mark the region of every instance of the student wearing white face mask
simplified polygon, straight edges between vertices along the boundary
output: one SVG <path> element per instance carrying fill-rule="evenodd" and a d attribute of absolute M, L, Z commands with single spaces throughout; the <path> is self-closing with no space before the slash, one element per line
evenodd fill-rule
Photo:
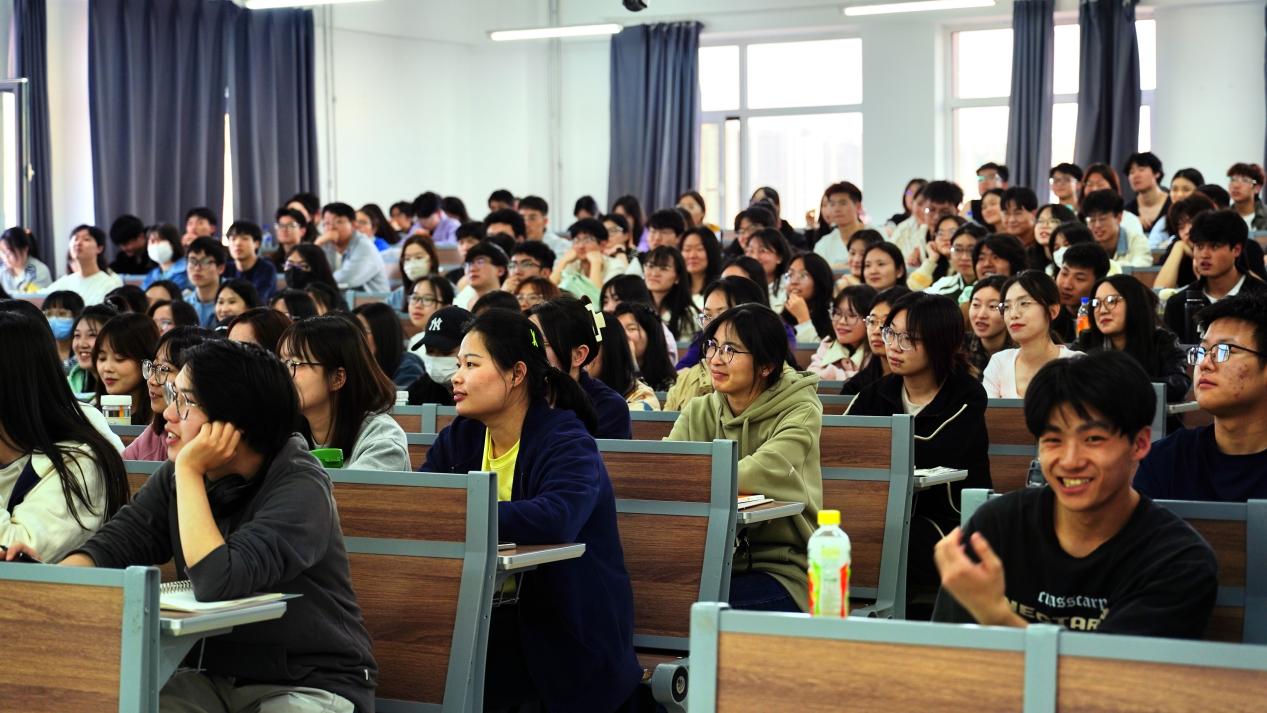
<path fill-rule="evenodd" d="M 454 405 L 451 380 L 459 366 L 457 353 L 468 325 L 472 320 L 472 313 L 460 307 L 445 307 L 435 312 L 427 323 L 426 328 L 412 349 L 420 352 L 426 372 L 408 388 L 410 405 L 433 403 L 441 405 Z"/>
<path fill-rule="evenodd" d="M 428 236 L 414 235 L 405 240 L 400 247 L 399 271 L 402 285 L 389 294 L 387 302 L 400 313 L 408 310 L 408 296 L 412 294 L 415 283 L 424 280 L 430 275 L 439 275 L 440 262 L 432 240 Z"/>
<path fill-rule="evenodd" d="M 142 284 L 142 289 L 147 290 L 156 282 L 163 280 L 171 280 L 183 290 L 192 288 L 187 275 L 187 264 L 180 241 L 180 233 L 172 224 L 151 225 L 146 229 L 147 255 L 158 265 L 150 270 Z"/>

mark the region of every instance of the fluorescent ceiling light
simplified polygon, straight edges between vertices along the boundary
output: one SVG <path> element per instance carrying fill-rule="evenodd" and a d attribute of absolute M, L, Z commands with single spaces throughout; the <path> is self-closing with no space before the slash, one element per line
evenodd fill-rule
<path fill-rule="evenodd" d="M 246 9 L 257 10 L 283 8 L 305 7 L 321 5 L 342 4 L 357 2 L 370 2 L 378 0 L 246 0 Z"/>
<path fill-rule="evenodd" d="M 995 6 L 995 0 L 917 0 L 910 2 L 897 2 L 845 7 L 842 12 L 847 16 L 863 16 L 931 11 Z"/>
<path fill-rule="evenodd" d="M 495 31 L 488 32 L 490 39 L 494 41 L 506 41 L 595 36 L 614 35 L 623 29 L 621 24 L 603 24 L 549 27 L 528 29 Z"/>

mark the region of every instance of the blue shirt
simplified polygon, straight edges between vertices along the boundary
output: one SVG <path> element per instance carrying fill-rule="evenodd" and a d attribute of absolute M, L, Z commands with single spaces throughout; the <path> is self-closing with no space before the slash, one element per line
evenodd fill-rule
<path fill-rule="evenodd" d="M 198 315 L 200 325 L 209 328 L 214 328 L 216 325 L 215 308 L 215 298 L 206 303 L 199 301 L 196 289 L 186 290 L 183 298 L 193 307 Z"/>
<path fill-rule="evenodd" d="M 155 282 L 161 280 L 169 280 L 176 284 L 181 290 L 187 290 L 193 288 L 187 277 L 187 260 L 182 257 L 172 263 L 169 269 L 163 270 L 161 265 L 152 268 L 147 274 L 141 286 L 143 290 L 147 290 Z"/>
<path fill-rule="evenodd" d="M 226 279 L 233 278 L 239 278 L 244 279 L 251 283 L 256 289 L 262 304 L 267 304 L 276 288 L 276 281 L 277 271 L 275 266 L 270 260 L 259 258 L 249 271 L 239 272 L 234 261 L 230 261 L 226 267 L 224 275 Z"/>
<path fill-rule="evenodd" d="M 1227 455 L 1220 450 L 1215 439 L 1213 424 L 1199 428 L 1179 430 L 1154 443 L 1149 453 L 1139 466 L 1134 479 L 1135 489 L 1153 499 L 1241 502 L 1251 499 L 1267 499 L 1267 450 L 1247 455 Z"/>

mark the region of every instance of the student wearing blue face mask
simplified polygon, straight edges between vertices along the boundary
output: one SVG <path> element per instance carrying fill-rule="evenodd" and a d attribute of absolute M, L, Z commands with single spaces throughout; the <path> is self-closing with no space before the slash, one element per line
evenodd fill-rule
<path fill-rule="evenodd" d="M 59 358 L 65 371 L 69 371 L 75 361 L 71 353 L 74 323 L 84 308 L 83 299 L 76 293 L 69 291 L 57 291 L 46 296 L 42 304 L 42 310 L 56 341 Z"/>
<path fill-rule="evenodd" d="M 459 307 L 446 307 L 435 312 L 427 323 L 426 328 L 412 348 L 421 357 L 425 372 L 408 387 L 410 405 L 433 403 L 441 405 L 454 405 L 451 378 L 458 368 L 457 352 L 472 316 L 470 312 Z"/>

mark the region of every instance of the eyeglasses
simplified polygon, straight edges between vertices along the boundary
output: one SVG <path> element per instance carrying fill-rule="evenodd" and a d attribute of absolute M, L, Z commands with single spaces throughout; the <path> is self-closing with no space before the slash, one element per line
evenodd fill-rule
<path fill-rule="evenodd" d="M 616 234 L 622 234 L 626 232 L 623 228 L 615 225 L 611 225 L 607 227 L 609 235 Z"/>
<path fill-rule="evenodd" d="M 299 230 L 300 226 L 295 223 L 275 223 L 274 228 L 276 232 L 286 232 Z"/>
<path fill-rule="evenodd" d="M 1256 181 L 1251 177 L 1239 175 L 1236 175 L 1229 177 L 1229 183 L 1234 184 L 1256 185 Z"/>
<path fill-rule="evenodd" d="M 522 260 L 516 261 L 512 260 L 508 264 L 511 271 L 518 272 L 518 271 L 536 268 L 540 268 L 542 265 L 536 261 L 528 260 Z"/>
<path fill-rule="evenodd" d="M 970 256 L 973 251 L 973 246 L 952 245 L 950 249 L 953 255 L 957 255 Z"/>
<path fill-rule="evenodd" d="M 1036 226 L 1041 227 L 1048 227 L 1053 228 L 1060 225 L 1062 221 L 1052 218 L 1044 218 L 1036 221 Z"/>
<path fill-rule="evenodd" d="M 316 362 L 307 362 L 294 358 L 288 360 L 284 360 L 283 364 L 289 369 L 292 379 L 296 377 L 298 367 L 303 366 L 320 366 L 320 363 Z"/>
<path fill-rule="evenodd" d="M 752 354 L 749 352 L 740 350 L 729 344 L 720 345 L 714 340 L 709 340 L 705 342 L 702 354 L 706 361 L 710 361 L 720 352 L 722 362 L 727 365 L 731 364 L 736 354 Z"/>
<path fill-rule="evenodd" d="M 1210 347 L 1196 346 L 1189 349 L 1187 353 L 1187 364 L 1195 366 L 1201 364 L 1208 354 L 1212 354 L 1214 363 L 1219 364 L 1227 362 L 1233 350 L 1242 351 L 1262 357 L 1266 355 L 1261 352 L 1237 345 L 1220 343 Z"/>
<path fill-rule="evenodd" d="M 187 420 L 191 409 L 199 406 L 198 404 L 190 399 L 184 392 L 178 389 L 173 381 L 168 381 L 163 384 L 163 389 L 164 397 L 167 403 L 176 407 L 178 417 L 182 421 Z"/>
<path fill-rule="evenodd" d="M 1114 217 L 1113 214 L 1103 213 L 1101 214 L 1091 215 L 1086 217 L 1086 223 L 1088 226 L 1092 226 L 1111 223 Z"/>
<path fill-rule="evenodd" d="M 675 272 L 675 267 L 670 263 L 653 263 L 645 266 L 644 270 L 648 272 L 653 270 L 660 272 Z"/>
<path fill-rule="evenodd" d="M 705 313 L 701 313 L 696 316 L 696 321 L 701 329 L 705 328 L 712 320 L 716 318 L 716 315 L 710 315 Z"/>
<path fill-rule="evenodd" d="M 489 257 L 478 257 L 466 263 L 466 266 L 468 270 L 472 267 L 486 268 L 493 264 Z"/>
<path fill-rule="evenodd" d="M 866 325 L 868 329 L 875 329 L 881 327 L 885 321 L 885 317 L 882 317 L 873 315 L 869 315 L 862 320 Z"/>
<path fill-rule="evenodd" d="M 1038 303 L 1032 300 L 1019 300 L 1015 302 L 1005 301 L 998 303 L 998 312 L 1005 315 L 1010 312 L 1023 313 Z"/>
<path fill-rule="evenodd" d="M 839 322 L 846 325 L 856 324 L 864 319 L 856 314 L 847 310 L 840 310 L 832 309 L 830 312 L 830 318 L 832 322 Z"/>
<path fill-rule="evenodd" d="M 1101 299 L 1096 298 L 1090 300 L 1089 305 L 1093 311 L 1102 308 L 1106 312 L 1111 312 L 1115 310 L 1118 304 L 1124 302 L 1125 298 L 1119 295 L 1111 295 Z"/>
<path fill-rule="evenodd" d="M 1067 176 L 1056 176 L 1049 179 L 1049 182 L 1054 185 L 1055 184 L 1060 184 L 1075 183 L 1076 181 L 1073 177 Z"/>
<path fill-rule="evenodd" d="M 411 295 L 409 299 L 411 304 L 427 306 L 432 306 L 440 302 L 434 296 L 426 295 Z"/>
<path fill-rule="evenodd" d="M 534 306 L 542 303 L 545 301 L 545 297 L 537 293 L 521 293 L 515 296 L 519 304 L 529 306 Z"/>
<path fill-rule="evenodd" d="M 596 245 L 598 241 L 595 237 L 588 235 L 579 235 L 572 240 L 573 244 L 588 245 Z"/>
<path fill-rule="evenodd" d="M 983 175 L 978 175 L 977 178 L 978 183 L 982 183 L 984 182 L 998 180 L 999 176 L 995 174 L 985 174 Z"/>
<path fill-rule="evenodd" d="M 295 269 L 304 272 L 310 272 L 312 267 L 308 264 L 303 262 L 285 262 L 285 269 Z"/>
<path fill-rule="evenodd" d="M 807 271 L 789 270 L 785 275 L 785 279 L 788 281 L 799 281 L 812 279 L 812 276 Z"/>
<path fill-rule="evenodd" d="M 141 365 L 142 369 L 142 375 L 145 380 L 153 380 L 159 385 L 165 384 L 174 370 L 170 367 L 150 360 L 143 360 Z"/>
<path fill-rule="evenodd" d="M 217 264 L 215 259 L 209 257 L 201 259 L 187 258 L 187 268 L 208 268 L 213 267 Z"/>
<path fill-rule="evenodd" d="M 839 200 L 828 200 L 827 205 L 833 208 L 838 208 L 847 207 L 853 205 L 853 201 L 850 199 L 843 199 Z"/>
<path fill-rule="evenodd" d="M 886 346 L 890 348 L 895 348 L 903 352 L 914 350 L 914 344 L 920 340 L 905 332 L 898 332 L 890 327 L 885 327 L 881 333 L 882 338 Z"/>

